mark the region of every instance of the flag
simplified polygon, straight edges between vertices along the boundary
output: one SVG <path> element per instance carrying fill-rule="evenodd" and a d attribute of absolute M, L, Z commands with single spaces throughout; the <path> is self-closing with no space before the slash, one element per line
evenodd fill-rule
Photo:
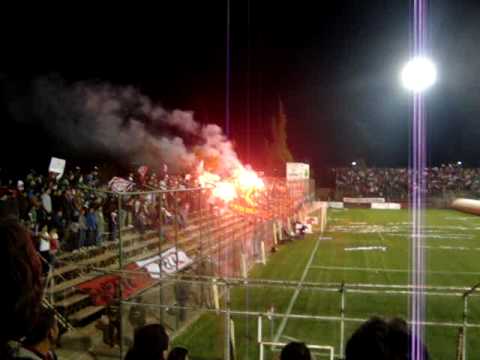
<path fill-rule="evenodd" d="M 110 189 L 115 192 L 124 192 L 131 191 L 134 185 L 134 183 L 123 178 L 119 177 L 115 177 L 110 180 L 108 184 Z"/>

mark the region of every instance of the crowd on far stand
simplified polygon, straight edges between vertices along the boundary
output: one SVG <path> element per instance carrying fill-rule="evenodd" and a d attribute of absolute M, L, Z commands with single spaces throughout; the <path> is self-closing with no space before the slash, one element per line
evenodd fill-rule
<path fill-rule="evenodd" d="M 334 169 L 335 173 L 336 190 L 346 196 L 375 196 L 388 197 L 394 199 L 407 199 L 409 187 L 409 170 L 404 168 L 367 168 L 359 166 L 353 166 L 346 168 L 340 168 Z M 480 168 L 466 168 L 459 164 L 449 164 L 438 167 L 426 168 L 424 173 L 426 181 L 426 185 L 427 195 L 432 196 L 443 194 L 448 191 L 457 192 L 463 192 L 480 193 Z"/>
<path fill-rule="evenodd" d="M 32 170 L 22 179 L 8 179 L 0 176 L 0 218 L 9 217 L 17 219 L 29 230 L 43 261 L 44 271 L 48 271 L 48 265 L 55 262 L 56 254 L 60 251 L 76 251 L 85 247 L 101 245 L 105 241 L 117 240 L 119 228 L 134 227 L 142 234 L 150 228 L 156 227 L 159 223 L 168 224 L 176 223 L 180 227 L 185 227 L 192 202 L 187 195 L 173 197 L 165 193 L 161 195 L 155 194 L 132 196 L 124 196 L 122 206 L 119 211 L 117 198 L 99 190 L 108 190 L 108 184 L 100 181 L 99 170 L 96 166 L 84 173 L 78 165 L 60 177 L 54 173 L 44 175 Z M 128 178 L 132 185 L 131 190 L 160 190 L 183 189 L 196 185 L 189 176 L 167 175 L 160 179 L 155 173 L 141 178 L 138 174 L 131 173 Z"/>

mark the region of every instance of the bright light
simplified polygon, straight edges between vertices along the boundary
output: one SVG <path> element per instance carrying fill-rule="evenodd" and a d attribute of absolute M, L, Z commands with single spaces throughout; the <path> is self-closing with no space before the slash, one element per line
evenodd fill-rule
<path fill-rule="evenodd" d="M 239 168 L 234 172 L 234 176 L 238 185 L 241 189 L 246 191 L 251 190 L 258 190 L 264 188 L 264 182 L 253 170 L 245 168 Z"/>
<path fill-rule="evenodd" d="M 351 164 L 352 166 L 356 166 L 357 164 L 354 160 Z"/>
<path fill-rule="evenodd" d="M 415 93 L 419 93 L 424 91 L 434 84 L 437 78 L 437 73 L 436 68 L 434 64 L 430 59 L 423 57 L 415 57 L 408 62 L 404 67 L 401 73 L 401 80 L 404 87 L 409 90 Z"/>
<path fill-rule="evenodd" d="M 223 200 L 225 202 L 229 202 L 233 200 L 237 197 L 237 193 L 235 188 L 233 184 L 229 182 L 218 182 L 212 192 L 214 196 L 219 198 Z"/>
<path fill-rule="evenodd" d="M 457 161 L 457 165 L 460 166 L 462 165 L 462 161 Z"/>

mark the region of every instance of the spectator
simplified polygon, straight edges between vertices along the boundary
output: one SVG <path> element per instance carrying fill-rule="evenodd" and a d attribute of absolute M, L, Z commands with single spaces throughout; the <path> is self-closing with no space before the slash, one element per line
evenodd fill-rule
<path fill-rule="evenodd" d="M 56 360 L 57 357 L 54 351 L 59 335 L 59 328 L 53 310 L 49 309 L 43 309 L 40 313 L 39 318 L 32 330 L 30 331 L 22 342 L 22 346 L 20 347 L 15 355 L 16 358 L 36 360 Z"/>
<path fill-rule="evenodd" d="M 118 218 L 117 213 L 115 209 L 113 209 L 110 211 L 109 218 L 109 228 L 111 237 L 111 241 L 115 241 L 117 237 L 118 226 L 117 221 L 118 223 Z"/>
<path fill-rule="evenodd" d="M 43 265 L 43 273 L 46 274 L 49 270 L 50 265 L 53 263 L 53 258 L 51 252 L 51 242 L 50 235 L 48 231 L 48 227 L 44 226 L 41 231 L 39 237 L 39 252 L 44 261 L 42 261 Z"/>
<path fill-rule="evenodd" d="M 82 207 L 80 210 L 80 214 L 78 218 L 79 232 L 78 244 L 78 248 L 83 248 L 81 247 L 85 246 L 87 233 L 88 228 L 85 215 L 85 208 Z"/>
<path fill-rule="evenodd" d="M 141 304 L 143 300 L 141 296 L 139 296 L 135 301 L 140 304 L 131 305 L 128 318 L 131 325 L 133 329 L 136 329 L 142 327 L 146 324 L 146 307 Z"/>
<path fill-rule="evenodd" d="M 97 240 L 97 219 L 95 213 L 95 209 L 92 207 L 90 207 L 86 216 L 87 234 L 87 245 L 90 246 L 95 245 Z"/>
<path fill-rule="evenodd" d="M 134 343 L 132 348 L 128 352 L 124 360 L 165 360 L 165 352 L 167 351 L 169 344 L 169 338 L 163 326 L 159 324 L 150 324 L 136 330 L 134 336 Z"/>
<path fill-rule="evenodd" d="M 103 241 L 103 237 L 105 230 L 105 222 L 102 207 L 98 206 L 95 212 L 96 219 L 97 225 L 97 234 L 96 243 L 97 245 L 101 245 Z"/>
<path fill-rule="evenodd" d="M 52 212 L 52 202 L 50 194 L 50 189 L 45 188 L 41 196 L 41 200 L 43 209 L 44 209 L 47 214 L 51 214 Z"/>
<path fill-rule="evenodd" d="M 27 195 L 24 190 L 24 182 L 20 180 L 17 183 L 17 195 L 19 207 L 19 215 L 21 220 L 26 221 L 28 220 L 28 213 L 30 204 Z"/>
<path fill-rule="evenodd" d="M 407 360 L 412 359 L 411 348 L 412 335 L 409 332 L 407 324 L 404 320 L 397 318 L 387 321 L 377 317 L 372 317 L 355 331 L 348 341 L 346 346 L 345 355 L 345 360 L 362 360 L 366 359 L 379 360 Z M 424 360 L 429 360 L 429 355 L 427 349 L 422 345 L 421 353 Z"/>
<path fill-rule="evenodd" d="M 297 342 L 290 342 L 281 350 L 280 360 L 310 360 L 311 358 L 310 350 L 308 348 L 305 343 Z"/>
<path fill-rule="evenodd" d="M 74 210 L 73 196 L 70 190 L 66 190 L 63 194 L 62 199 L 62 207 L 64 214 L 65 217 L 68 223 L 74 219 Z"/>
<path fill-rule="evenodd" d="M 167 360 L 188 360 L 188 351 L 186 348 L 180 347 L 174 347 L 169 353 Z"/>
<path fill-rule="evenodd" d="M 63 211 L 60 209 L 56 211 L 52 217 L 51 226 L 52 229 L 56 229 L 57 232 L 60 239 L 63 239 L 65 235 L 66 227 L 66 221 L 63 215 Z"/>
<path fill-rule="evenodd" d="M 52 229 L 50 232 L 50 253 L 53 259 L 55 259 L 57 253 L 60 247 L 59 240 L 59 236 L 56 229 Z"/>
<path fill-rule="evenodd" d="M 78 249 L 79 248 L 80 240 L 80 226 L 78 221 L 78 217 L 75 217 L 70 223 L 67 229 L 66 233 L 66 237 L 65 241 L 67 249 L 72 250 Z"/>
<path fill-rule="evenodd" d="M 4 325 L 0 327 L 0 359 L 6 359 L 13 358 L 15 354 L 15 347 L 9 346 L 8 342 L 12 340 L 18 340 L 29 333 L 36 322 L 40 311 L 40 303 L 42 295 L 41 268 L 40 260 L 26 229 L 13 219 L 8 219 L 0 222 L 0 273 L 2 277 L 2 285 L 9 290 L 4 292 L 0 309 L 0 316 Z"/>
<path fill-rule="evenodd" d="M 181 277 L 175 282 L 174 286 L 175 298 L 178 305 L 180 307 L 179 312 L 179 320 L 182 322 L 186 320 L 187 311 L 185 308 L 189 299 L 190 293 L 190 284 Z"/>

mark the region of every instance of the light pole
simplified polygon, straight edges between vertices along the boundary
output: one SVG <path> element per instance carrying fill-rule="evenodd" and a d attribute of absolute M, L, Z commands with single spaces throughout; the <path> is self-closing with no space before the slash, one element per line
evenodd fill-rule
<path fill-rule="evenodd" d="M 410 179 L 410 202 L 412 217 L 412 229 L 410 250 L 411 262 L 411 272 L 410 281 L 413 291 L 409 302 L 410 317 L 412 325 L 411 360 L 424 360 L 423 345 L 424 332 L 421 323 L 425 317 L 425 296 L 424 292 L 425 280 L 425 269 L 426 265 L 423 238 L 424 213 L 426 184 L 424 172 L 426 168 L 426 120 L 423 93 L 436 83 L 437 77 L 437 71 L 433 62 L 423 55 L 424 51 L 425 33 L 424 25 L 425 21 L 424 5 L 422 0 L 415 0 L 415 26 L 414 57 L 404 66 L 400 76 L 403 86 L 412 93 L 413 100 L 412 147 L 412 152 Z"/>

